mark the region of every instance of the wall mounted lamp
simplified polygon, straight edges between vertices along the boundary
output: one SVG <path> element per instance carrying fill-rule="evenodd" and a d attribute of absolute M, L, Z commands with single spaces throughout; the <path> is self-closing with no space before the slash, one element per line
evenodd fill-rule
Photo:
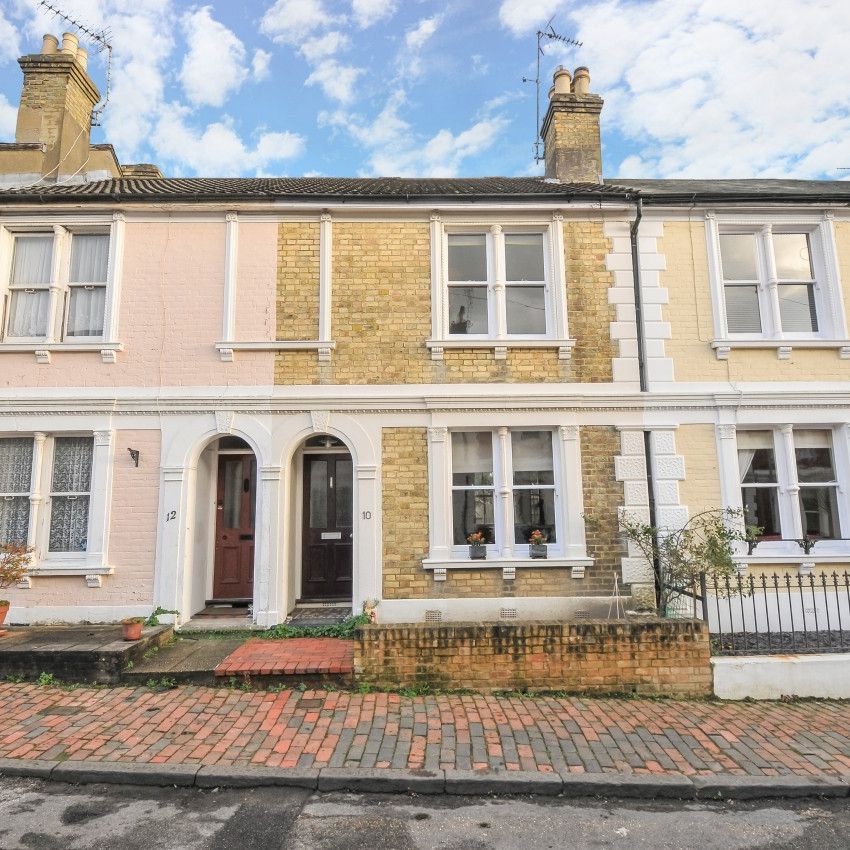
<path fill-rule="evenodd" d="M 140 458 L 140 450 L 131 448 L 127 448 L 128 451 L 135 466 L 138 467 Z"/>

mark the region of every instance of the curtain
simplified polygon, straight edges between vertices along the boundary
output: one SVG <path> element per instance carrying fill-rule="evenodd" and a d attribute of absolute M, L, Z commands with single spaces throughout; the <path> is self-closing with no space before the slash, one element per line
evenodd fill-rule
<path fill-rule="evenodd" d="M 19 236 L 15 238 L 13 263 L 11 279 L 13 286 L 24 286 L 46 285 L 50 284 L 53 243 L 53 236 Z"/>
<path fill-rule="evenodd" d="M 93 439 L 89 437 L 57 437 L 55 441 L 53 467 L 52 485 L 51 489 L 53 493 L 86 493 L 90 490 L 91 471 L 93 455 Z"/>
<path fill-rule="evenodd" d="M 452 469 L 454 474 L 469 473 L 492 473 L 493 468 L 492 449 L 492 434 L 488 432 L 454 432 L 452 436 Z"/>
<path fill-rule="evenodd" d="M 49 289 L 38 289 L 33 291 L 19 290 L 12 290 L 10 294 L 8 327 L 7 336 L 11 338 L 38 338 L 47 336 L 49 305 Z"/>
<path fill-rule="evenodd" d="M 77 336 L 102 336 L 103 332 L 106 292 L 106 287 L 102 286 L 93 287 L 73 286 L 70 291 L 66 335 L 70 337 Z"/>
<path fill-rule="evenodd" d="M 49 551 L 55 552 L 85 551 L 87 546 L 89 499 L 93 453 L 93 441 L 91 437 L 58 437 L 55 441 L 53 462 L 52 493 L 66 493 L 70 495 L 52 495 L 51 500 L 51 517 L 49 539 Z"/>
<path fill-rule="evenodd" d="M 69 279 L 71 283 L 106 283 L 107 275 L 109 240 L 109 234 L 75 234 L 72 238 L 70 274 Z"/>
<path fill-rule="evenodd" d="M 0 499 L 0 542 L 27 543 L 30 506 L 29 494 L 31 482 L 33 439 L 21 438 L 0 439 Z"/>

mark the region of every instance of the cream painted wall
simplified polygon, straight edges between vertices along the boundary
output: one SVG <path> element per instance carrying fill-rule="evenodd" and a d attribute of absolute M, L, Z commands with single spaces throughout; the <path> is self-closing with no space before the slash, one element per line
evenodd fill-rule
<path fill-rule="evenodd" d="M 669 221 L 664 224 L 664 236 L 658 240 L 658 251 L 666 257 L 666 270 L 661 272 L 661 284 L 668 289 L 669 303 L 663 310 L 663 316 L 671 325 L 671 338 L 666 341 L 666 354 L 673 359 L 675 380 L 680 382 L 719 381 L 739 382 L 772 381 L 850 380 L 850 361 L 840 359 L 835 350 L 811 350 L 793 349 L 789 360 L 778 360 L 775 350 L 731 350 L 728 360 L 718 360 L 710 345 L 714 335 L 705 228 L 705 221 L 695 218 L 690 221 Z M 836 226 L 836 238 L 842 282 L 846 288 L 850 279 L 850 223 L 838 222 Z M 845 311 L 848 311 L 848 294 L 845 288 Z"/>
<path fill-rule="evenodd" d="M 99 352 L 53 352 L 51 364 L 37 364 L 32 353 L 20 354 L 0 353 L 0 385 L 19 387 L 205 386 L 272 385 L 275 354 L 268 352 L 238 352 L 234 363 L 223 363 L 213 344 L 222 337 L 225 239 L 225 222 L 173 222 L 141 223 L 130 220 L 126 225 L 118 340 L 126 346 L 115 364 L 103 364 Z M 240 222 L 238 266 L 236 331 L 243 340 L 274 339 L 276 245 L 275 224 Z"/>
<path fill-rule="evenodd" d="M 722 508 L 719 469 L 714 426 L 709 424 L 681 425 L 676 432 L 676 451 L 684 457 L 685 465 L 685 479 L 679 482 L 680 503 L 687 508 L 691 517 L 705 510 Z"/>

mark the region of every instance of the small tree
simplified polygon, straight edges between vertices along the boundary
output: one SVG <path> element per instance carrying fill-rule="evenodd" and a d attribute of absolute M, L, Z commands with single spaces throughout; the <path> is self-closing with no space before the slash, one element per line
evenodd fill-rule
<path fill-rule="evenodd" d="M 743 511 L 736 509 L 710 509 L 694 515 L 679 529 L 657 528 L 644 523 L 624 512 L 619 519 L 620 532 L 630 542 L 635 544 L 643 556 L 652 564 L 655 576 L 656 598 L 660 615 L 666 616 L 672 601 L 683 594 L 695 594 L 702 573 L 716 581 L 734 574 L 734 543 L 755 540 L 761 529 L 743 524 Z"/>
<path fill-rule="evenodd" d="M 1 543 L 0 548 L 0 589 L 7 588 L 21 581 L 26 575 L 30 562 L 33 548 L 18 543 Z M 8 604 L 7 600 L 0 599 L 0 604 Z"/>

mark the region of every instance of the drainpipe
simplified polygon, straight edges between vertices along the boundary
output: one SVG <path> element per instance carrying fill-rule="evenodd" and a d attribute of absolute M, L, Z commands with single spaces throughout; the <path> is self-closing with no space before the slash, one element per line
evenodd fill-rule
<path fill-rule="evenodd" d="M 646 344 L 644 323 L 639 248 L 639 229 L 642 218 L 642 198 L 639 192 L 634 194 L 635 217 L 630 226 L 630 237 L 633 279 L 639 383 L 640 393 L 649 393 L 648 372 L 646 358 Z M 654 489 L 651 436 L 651 431 L 644 429 L 643 435 L 646 466 L 649 518 L 649 526 L 656 528 L 656 509 Z M 653 568 L 655 579 L 655 591 L 656 607 L 661 604 L 661 579 L 659 559 L 656 555 L 653 559 Z"/>

